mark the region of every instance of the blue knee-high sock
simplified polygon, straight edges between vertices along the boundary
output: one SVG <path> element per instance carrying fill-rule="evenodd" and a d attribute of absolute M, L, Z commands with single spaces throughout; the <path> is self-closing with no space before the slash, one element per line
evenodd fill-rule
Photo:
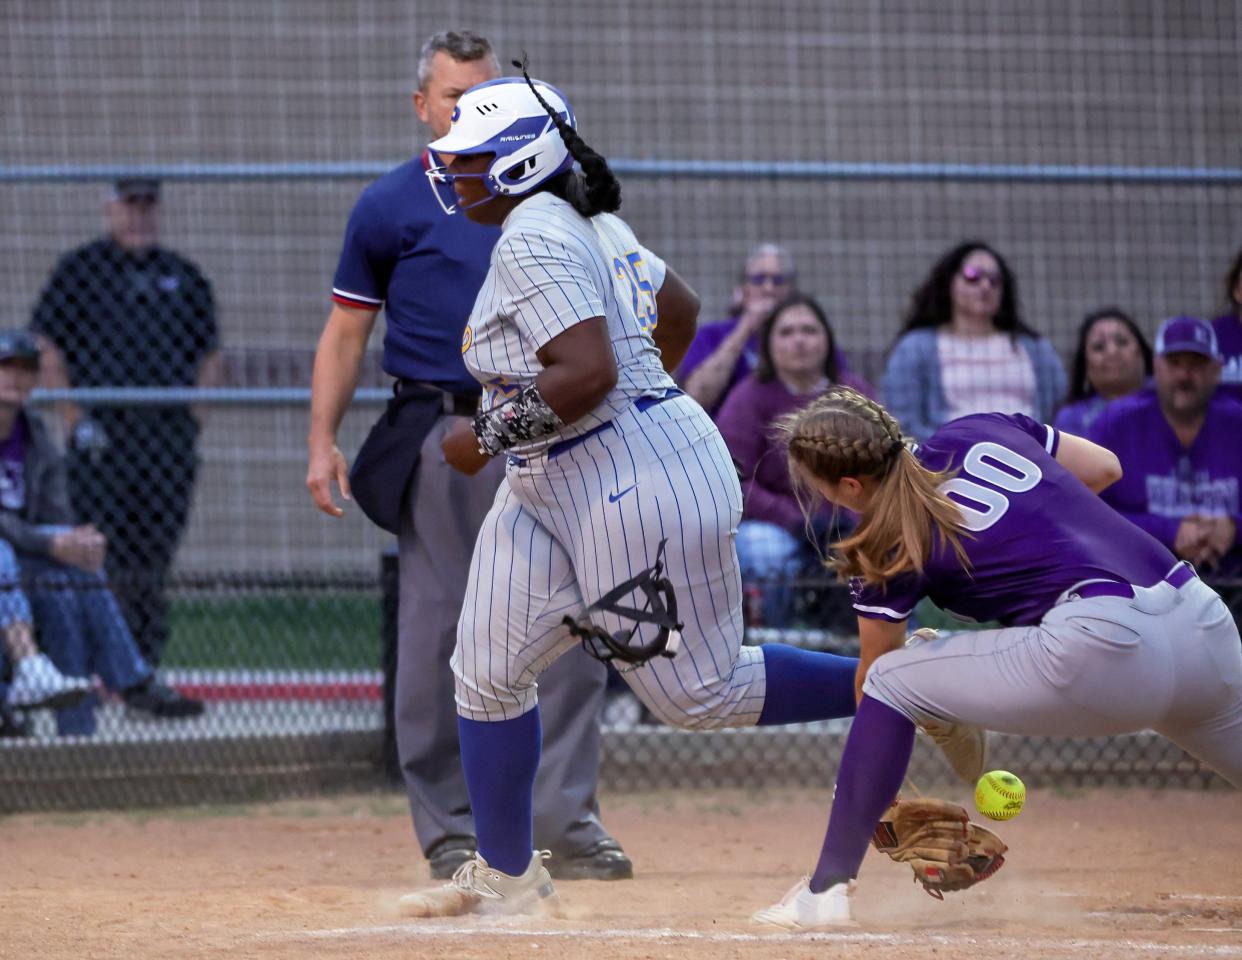
<path fill-rule="evenodd" d="M 766 694 L 758 725 L 778 725 L 851 716 L 855 713 L 855 678 L 858 659 L 821 652 L 814 652 L 782 644 L 762 644 L 766 676 Z"/>
<path fill-rule="evenodd" d="M 477 838 L 479 852 L 489 865 L 512 876 L 522 875 L 529 865 L 533 849 L 533 787 L 540 756 L 542 738 L 539 711 L 537 707 L 515 719 L 493 722 L 483 722 L 459 717 L 458 721 L 461 757 Z"/>
<path fill-rule="evenodd" d="M 835 883 L 856 877 L 877 823 L 898 792 L 912 755 L 915 727 L 910 720 L 880 701 L 864 696 L 859 706 L 844 751 L 836 785 L 827 832 L 817 867 L 810 881 L 810 890 L 819 893 Z"/>

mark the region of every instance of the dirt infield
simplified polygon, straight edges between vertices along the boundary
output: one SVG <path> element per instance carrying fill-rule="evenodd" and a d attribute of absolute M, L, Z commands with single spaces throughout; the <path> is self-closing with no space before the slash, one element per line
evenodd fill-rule
<path fill-rule="evenodd" d="M 869 855 L 860 880 L 859 928 L 810 938 L 770 934 L 746 922 L 751 911 L 776 900 L 814 861 L 825 820 L 825 798 L 806 792 L 689 792 L 616 796 L 606 803 L 607 822 L 635 859 L 638 879 L 625 883 L 560 883 L 567 919 L 552 921 L 403 921 L 394 913 L 396 897 L 427 880 L 401 801 L 395 795 L 352 797 L 319 802 L 122 815 L 13 817 L 0 822 L 0 957 L 93 960 L 199 957 L 262 958 L 603 958 L 891 958 L 1025 958 L 1242 957 L 1242 797 L 1231 791 L 1194 792 L 1133 790 L 1033 793 L 1021 818 L 998 828 L 1012 848 L 1006 868 L 976 891 L 935 902 L 909 881 L 908 870 Z"/>

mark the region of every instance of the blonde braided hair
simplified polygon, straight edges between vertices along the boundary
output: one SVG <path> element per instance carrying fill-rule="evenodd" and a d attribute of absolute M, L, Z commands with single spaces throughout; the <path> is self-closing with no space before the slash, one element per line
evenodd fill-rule
<path fill-rule="evenodd" d="M 808 523 L 816 498 L 823 496 L 815 481 L 835 484 L 845 477 L 875 481 L 875 492 L 856 531 L 832 545 L 833 556 L 827 563 L 844 578 L 857 576 L 870 583 L 884 582 L 908 570 L 923 572 L 932 547 L 934 530 L 951 546 L 964 566 L 968 562 L 960 541 L 965 532 L 958 507 L 937 489 L 951 474 L 931 472 L 914 457 L 896 419 L 878 403 L 849 388 L 836 385 L 803 409 L 780 418 L 775 429 L 786 446 L 790 471 Z"/>

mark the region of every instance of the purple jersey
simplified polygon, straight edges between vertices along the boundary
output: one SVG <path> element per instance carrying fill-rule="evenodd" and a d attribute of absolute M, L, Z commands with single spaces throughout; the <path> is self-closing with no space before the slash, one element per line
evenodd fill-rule
<path fill-rule="evenodd" d="M 1202 428 L 1189 448 L 1183 447 L 1161 410 L 1157 394 L 1145 392 L 1116 402 L 1095 422 L 1089 438 L 1115 452 L 1122 465 L 1124 477 L 1102 494 L 1104 500 L 1170 548 L 1174 543 L 1182 519 L 1190 515 L 1231 516 L 1242 532 L 1242 507 L 1239 488 L 1242 474 L 1242 405 L 1217 393 L 1209 403 Z M 1242 560 L 1242 552 L 1236 544 L 1222 565 L 1230 571 Z"/>
<path fill-rule="evenodd" d="M 0 509 L 16 512 L 22 511 L 26 503 L 25 460 L 28 443 L 27 428 L 22 418 L 17 418 L 9 436 L 0 445 Z"/>
<path fill-rule="evenodd" d="M 1218 391 L 1223 395 L 1242 402 L 1242 318 L 1233 314 L 1227 314 L 1216 318 L 1213 323 L 1223 364 Z"/>
<path fill-rule="evenodd" d="M 736 328 L 739 322 L 738 316 L 704 325 L 699 328 L 677 372 L 677 382 L 684 384 L 695 369 L 711 356 Z M 758 336 L 752 336 L 739 355 L 725 388 L 716 404 L 707 411 L 714 417 L 719 412 L 732 389 L 752 372 L 758 361 Z"/>
<path fill-rule="evenodd" d="M 1165 577 L 1177 562 L 1166 548 L 1121 517 L 1054 459 L 1060 433 L 1023 415 L 978 414 L 951 421 L 915 449 L 916 456 L 928 469 L 956 471 L 940 488 L 960 507 L 967 531 L 961 541 L 969 562 L 964 567 L 951 547 L 936 539 L 922 576 L 908 571 L 883 585 L 851 583 L 857 613 L 862 617 L 904 621 L 924 596 L 960 618 L 977 621 L 995 620 L 1007 625 L 1037 623 L 1067 589 L 1085 580 L 1104 579 L 1150 587 Z"/>

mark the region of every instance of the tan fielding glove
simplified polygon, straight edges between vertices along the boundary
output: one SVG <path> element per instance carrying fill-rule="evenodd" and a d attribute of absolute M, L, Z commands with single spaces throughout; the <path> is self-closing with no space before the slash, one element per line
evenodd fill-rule
<path fill-rule="evenodd" d="M 956 804 L 932 798 L 899 799 L 888 809 L 877 826 L 873 841 L 875 847 L 895 861 L 909 863 L 916 878 L 930 895 L 943 900 L 943 893 L 964 890 L 996 873 L 1003 864 L 1007 847 L 992 831 L 971 822 L 965 809 Z"/>

